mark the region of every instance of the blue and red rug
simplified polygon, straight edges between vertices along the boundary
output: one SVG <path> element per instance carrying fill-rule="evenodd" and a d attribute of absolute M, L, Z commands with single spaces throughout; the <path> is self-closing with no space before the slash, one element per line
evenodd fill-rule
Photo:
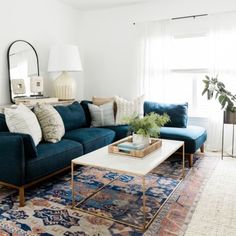
<path fill-rule="evenodd" d="M 0 236 L 10 235 L 19 236 L 27 235 L 28 236 L 34 235 L 47 236 L 51 235 L 78 236 L 136 236 L 143 235 L 143 233 L 128 226 L 120 224 L 71 209 L 71 204 L 70 174 L 51 179 L 39 186 L 26 190 L 26 205 L 22 208 L 18 207 L 17 193 L 5 188 L 0 188 Z M 123 220 L 139 226 L 143 223 L 142 202 L 142 180 L 138 177 L 127 175 L 121 175 L 118 179 L 82 205 L 82 209 L 86 210 L 99 212 L 113 217 L 118 220 Z M 202 158 L 197 158 L 194 168 L 188 173 L 186 178 L 178 189 L 177 194 L 173 194 L 172 196 L 145 234 L 148 235 L 168 235 L 163 233 L 163 222 L 168 226 L 168 230 L 177 233 L 177 229 L 182 230 L 187 216 L 191 209 L 198 193 L 209 171 L 201 171 Z M 181 173 L 181 158 L 171 157 L 159 167 L 155 170 L 155 174 L 148 175 L 146 179 L 147 187 L 146 193 L 147 197 L 146 201 L 147 219 L 151 219 L 154 214 L 163 204 L 180 182 L 179 177 Z M 77 169 L 75 174 L 76 188 L 76 201 L 80 201 L 92 193 L 118 176 L 117 173 L 96 168 L 81 167 Z M 177 211 L 181 216 L 176 217 L 177 223 L 181 222 L 181 226 L 173 228 L 171 224 L 166 218 L 170 212 L 175 203 L 181 203 L 182 211 Z M 185 186 L 189 179 L 192 180 L 192 189 Z M 197 173 L 198 176 L 197 183 L 195 178 Z M 199 170 L 195 174 L 193 170 Z"/>

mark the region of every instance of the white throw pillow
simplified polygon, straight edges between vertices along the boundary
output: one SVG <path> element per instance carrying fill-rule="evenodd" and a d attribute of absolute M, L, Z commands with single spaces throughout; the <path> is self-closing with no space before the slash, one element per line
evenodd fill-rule
<path fill-rule="evenodd" d="M 92 121 L 91 122 L 92 127 L 105 126 L 115 125 L 114 113 L 113 106 L 113 102 L 110 102 L 99 106 L 92 104 L 88 104 L 89 109 L 91 116 Z"/>
<path fill-rule="evenodd" d="M 116 125 L 120 125 L 125 124 L 124 118 L 127 117 L 137 114 L 138 116 L 142 117 L 144 112 L 143 108 L 144 104 L 144 95 L 141 96 L 137 98 L 132 101 L 127 101 L 127 100 L 117 96 L 115 97 L 115 101 L 117 106 L 116 121 Z"/>
<path fill-rule="evenodd" d="M 4 113 L 5 113 L 6 121 L 8 128 L 10 132 L 22 133 L 31 135 L 33 139 L 36 146 L 38 145 L 38 144 L 42 139 L 42 132 L 38 121 L 36 116 L 29 108 L 22 104 L 19 104 L 17 108 L 15 109 L 9 108 L 5 108 Z"/>
<path fill-rule="evenodd" d="M 64 135 L 65 133 L 65 129 L 63 121 L 60 115 L 57 111 L 52 105 L 48 104 L 39 104 L 41 105 L 37 105 L 34 109 L 34 112 L 36 115 L 40 124 L 42 131 L 44 140 L 48 142 L 56 143 L 59 142 Z"/>

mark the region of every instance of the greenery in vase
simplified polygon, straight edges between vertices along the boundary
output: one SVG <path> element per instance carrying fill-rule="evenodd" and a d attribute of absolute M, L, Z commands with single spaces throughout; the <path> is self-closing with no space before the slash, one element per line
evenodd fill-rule
<path fill-rule="evenodd" d="M 165 113 L 162 115 L 157 114 L 157 113 L 152 112 L 141 118 L 135 115 L 134 115 L 131 117 L 124 118 L 124 119 L 130 127 L 130 131 L 135 133 L 136 134 L 142 135 L 144 136 L 157 138 L 159 136 L 160 132 L 160 127 L 164 126 L 166 123 L 170 121 L 170 120 L 169 116 Z"/>
<path fill-rule="evenodd" d="M 205 83 L 205 87 L 202 93 L 202 95 L 207 94 L 207 97 L 209 100 L 213 98 L 215 94 L 215 99 L 219 99 L 218 100 L 221 105 L 222 109 L 225 109 L 229 111 L 234 112 L 236 109 L 235 107 L 236 103 L 236 94 L 232 94 L 231 92 L 226 89 L 224 83 L 220 82 L 217 77 L 213 78 L 215 77 L 210 78 L 210 77 L 206 75 L 206 79 L 202 81 Z"/>

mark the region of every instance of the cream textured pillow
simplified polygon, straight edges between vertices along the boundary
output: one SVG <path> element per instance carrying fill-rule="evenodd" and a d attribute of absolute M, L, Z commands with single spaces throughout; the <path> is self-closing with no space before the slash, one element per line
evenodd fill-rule
<path fill-rule="evenodd" d="M 116 125 L 118 125 L 125 124 L 124 119 L 123 121 L 124 117 L 132 116 L 132 115 L 136 114 L 141 117 L 142 116 L 143 116 L 144 95 L 137 98 L 132 101 L 127 101 L 127 100 L 117 96 L 115 97 L 115 101 L 117 106 L 116 121 Z"/>
<path fill-rule="evenodd" d="M 46 104 L 40 104 L 35 107 L 34 110 L 39 122 L 42 129 L 43 137 L 45 141 L 54 143 L 59 142 L 64 135 L 65 133 L 65 129 L 63 121 L 61 117 L 54 107 L 52 105 Z"/>
<path fill-rule="evenodd" d="M 36 116 L 29 108 L 22 104 L 19 104 L 17 108 L 15 109 L 9 108 L 5 108 L 4 113 L 5 113 L 6 121 L 8 128 L 10 132 L 22 133 L 31 135 L 33 139 L 36 146 L 38 145 L 42 138 L 42 132 L 38 121 Z"/>
<path fill-rule="evenodd" d="M 109 102 L 100 106 L 97 106 L 93 104 L 88 104 L 89 110 L 92 118 L 91 125 L 95 127 L 102 126 L 106 126 L 115 125 L 114 113 L 113 106 L 113 102 Z"/>

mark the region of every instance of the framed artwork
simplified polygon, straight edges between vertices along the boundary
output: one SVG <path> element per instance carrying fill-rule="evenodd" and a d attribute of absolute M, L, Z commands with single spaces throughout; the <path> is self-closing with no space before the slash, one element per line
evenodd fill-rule
<path fill-rule="evenodd" d="M 26 92 L 25 84 L 24 79 L 13 79 L 12 82 L 12 87 L 13 93 L 18 95 L 21 94 L 25 94 Z"/>
<path fill-rule="evenodd" d="M 43 93 L 43 77 L 41 76 L 32 76 L 30 80 L 30 89 L 31 93 Z"/>

